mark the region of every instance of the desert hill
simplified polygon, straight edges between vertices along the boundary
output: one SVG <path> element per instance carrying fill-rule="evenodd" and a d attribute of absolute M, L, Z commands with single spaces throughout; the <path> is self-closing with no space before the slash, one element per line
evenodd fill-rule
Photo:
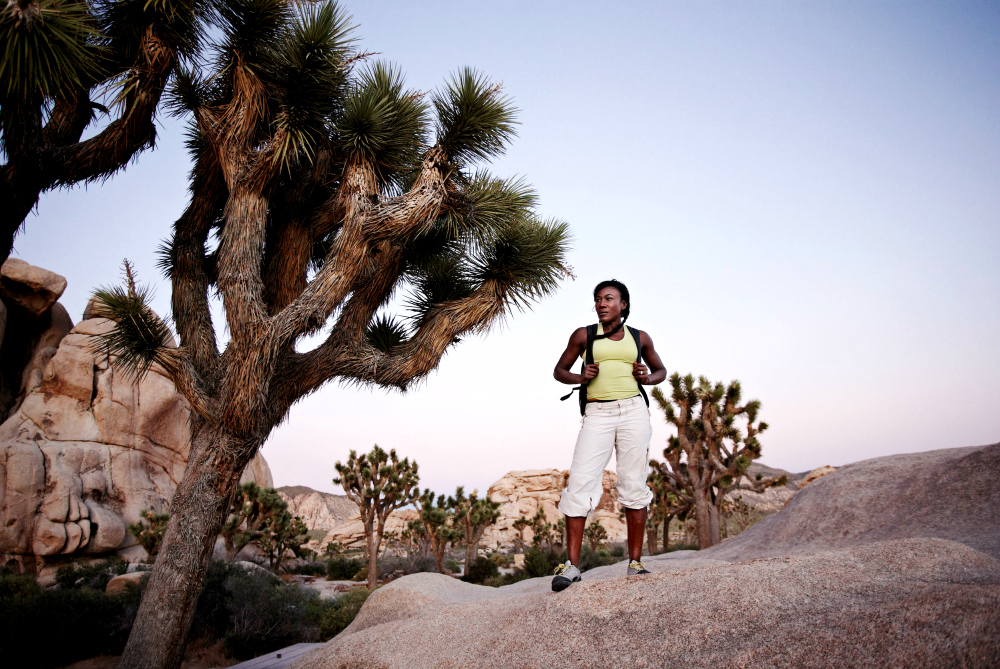
<path fill-rule="evenodd" d="M 798 491 L 785 508 L 732 539 L 702 552 L 680 552 L 647 558 L 648 577 L 624 577 L 625 563 L 585 572 L 584 581 L 559 594 L 550 592 L 548 577 L 496 589 L 463 583 L 437 574 L 419 574 L 402 578 L 374 592 L 349 629 L 293 665 L 297 669 L 430 666 L 499 667 L 654 667 L 820 667 L 875 666 L 918 667 L 997 666 L 1000 650 L 1000 492 L 995 483 L 1000 467 L 1000 444 L 876 458 L 843 467 Z"/>

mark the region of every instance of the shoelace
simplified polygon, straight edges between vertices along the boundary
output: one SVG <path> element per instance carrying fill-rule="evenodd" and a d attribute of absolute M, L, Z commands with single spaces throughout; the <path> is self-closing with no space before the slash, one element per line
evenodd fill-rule
<path fill-rule="evenodd" d="M 632 561 L 629 566 L 629 568 L 639 570 L 645 570 L 644 566 L 641 562 L 637 561 Z"/>
<path fill-rule="evenodd" d="M 565 572 L 568 568 L 568 564 L 560 564 L 555 568 L 554 575 L 560 575 Z"/>

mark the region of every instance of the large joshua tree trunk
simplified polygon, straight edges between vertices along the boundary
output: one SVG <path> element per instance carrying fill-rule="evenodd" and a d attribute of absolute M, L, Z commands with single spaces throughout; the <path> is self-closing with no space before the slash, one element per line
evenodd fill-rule
<path fill-rule="evenodd" d="M 185 650 L 185 638 L 194 615 L 208 561 L 243 470 L 256 448 L 251 444 L 242 443 L 217 430 L 204 429 L 194 438 L 187 467 L 172 501 L 167 529 L 119 667 L 179 667 Z"/>
<path fill-rule="evenodd" d="M 709 548 L 717 542 L 713 540 L 711 512 L 712 504 L 709 490 L 699 486 L 694 488 L 695 517 L 699 549 Z"/>

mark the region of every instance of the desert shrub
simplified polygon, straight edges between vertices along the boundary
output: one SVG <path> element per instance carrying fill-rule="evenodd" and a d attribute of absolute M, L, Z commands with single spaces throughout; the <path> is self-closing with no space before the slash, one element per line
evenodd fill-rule
<path fill-rule="evenodd" d="M 433 557 L 429 556 L 406 557 L 394 556 L 388 556 L 378 561 L 379 576 L 382 577 L 392 575 L 400 576 L 423 572 L 437 572 L 436 562 Z"/>
<path fill-rule="evenodd" d="M 316 630 L 310 624 L 307 607 L 311 600 L 319 597 L 316 593 L 297 584 L 282 584 L 267 574 L 256 571 L 232 569 L 224 582 L 229 596 L 226 606 L 229 616 L 229 625 L 224 638 L 225 649 L 235 658 L 241 660 L 249 659 L 298 642 L 315 640 Z"/>
<path fill-rule="evenodd" d="M 323 562 L 310 561 L 303 564 L 296 565 L 291 567 L 286 566 L 285 572 L 291 574 L 296 574 L 316 576 L 326 575 L 327 571 L 327 565 Z"/>
<path fill-rule="evenodd" d="M 562 556 L 553 551 L 547 552 L 538 547 L 532 547 L 525 552 L 524 569 L 529 578 L 551 575 L 557 565 L 560 563 Z"/>
<path fill-rule="evenodd" d="M 459 560 L 453 559 L 447 559 L 444 563 L 445 568 L 449 571 L 453 573 L 457 573 L 461 570 L 462 564 Z"/>
<path fill-rule="evenodd" d="M 360 570 L 366 566 L 361 559 L 351 559 L 344 557 L 331 557 L 326 562 L 326 578 L 329 580 L 351 580 Z"/>
<path fill-rule="evenodd" d="M 625 545 L 622 543 L 617 543 L 611 545 L 608 550 L 609 554 L 618 560 L 624 559 L 625 555 Z"/>
<path fill-rule="evenodd" d="M 7 574 L 0 577 L 0 656 L 5 666 L 56 667 L 101 654 L 121 654 L 138 607 L 142 588 L 132 588 L 126 593 L 111 595 L 80 582 L 85 579 L 89 582 L 102 579 L 96 571 L 86 570 L 73 581 L 70 587 L 44 591 L 30 576 Z"/>
<path fill-rule="evenodd" d="M 620 556 L 615 556 L 611 550 L 603 550 L 593 551 L 587 546 L 583 546 L 581 550 L 579 565 L 580 572 L 584 572 L 594 568 L 614 564 L 621 560 Z"/>
<path fill-rule="evenodd" d="M 333 600 L 316 600 L 312 603 L 311 613 L 318 622 L 320 641 L 326 641 L 339 633 L 349 625 L 354 619 L 370 593 L 365 587 L 355 587 Z"/>
<path fill-rule="evenodd" d="M 480 556 L 470 568 L 469 573 L 463 576 L 461 580 L 473 583 L 483 584 L 486 580 L 500 575 L 499 571 L 495 562 L 488 558 Z"/>
<path fill-rule="evenodd" d="M 103 590 L 111 579 L 116 575 L 124 574 L 129 564 L 120 558 L 113 557 L 108 560 L 89 564 L 81 564 L 71 563 L 58 568 L 56 575 L 56 582 L 61 589 L 67 589 L 85 587 L 97 590 Z"/>

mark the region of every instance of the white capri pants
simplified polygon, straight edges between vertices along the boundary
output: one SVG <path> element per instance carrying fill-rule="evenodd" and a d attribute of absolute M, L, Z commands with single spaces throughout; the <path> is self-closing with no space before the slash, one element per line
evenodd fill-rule
<path fill-rule="evenodd" d="M 603 472 L 614 450 L 617 458 L 617 487 L 619 505 L 628 509 L 640 509 L 649 505 L 654 495 L 647 485 L 651 425 L 648 409 L 640 395 L 626 400 L 588 403 L 576 444 L 566 490 L 562 494 L 558 510 L 570 517 L 585 517 L 598 505 L 603 491 L 602 482 Z"/>

